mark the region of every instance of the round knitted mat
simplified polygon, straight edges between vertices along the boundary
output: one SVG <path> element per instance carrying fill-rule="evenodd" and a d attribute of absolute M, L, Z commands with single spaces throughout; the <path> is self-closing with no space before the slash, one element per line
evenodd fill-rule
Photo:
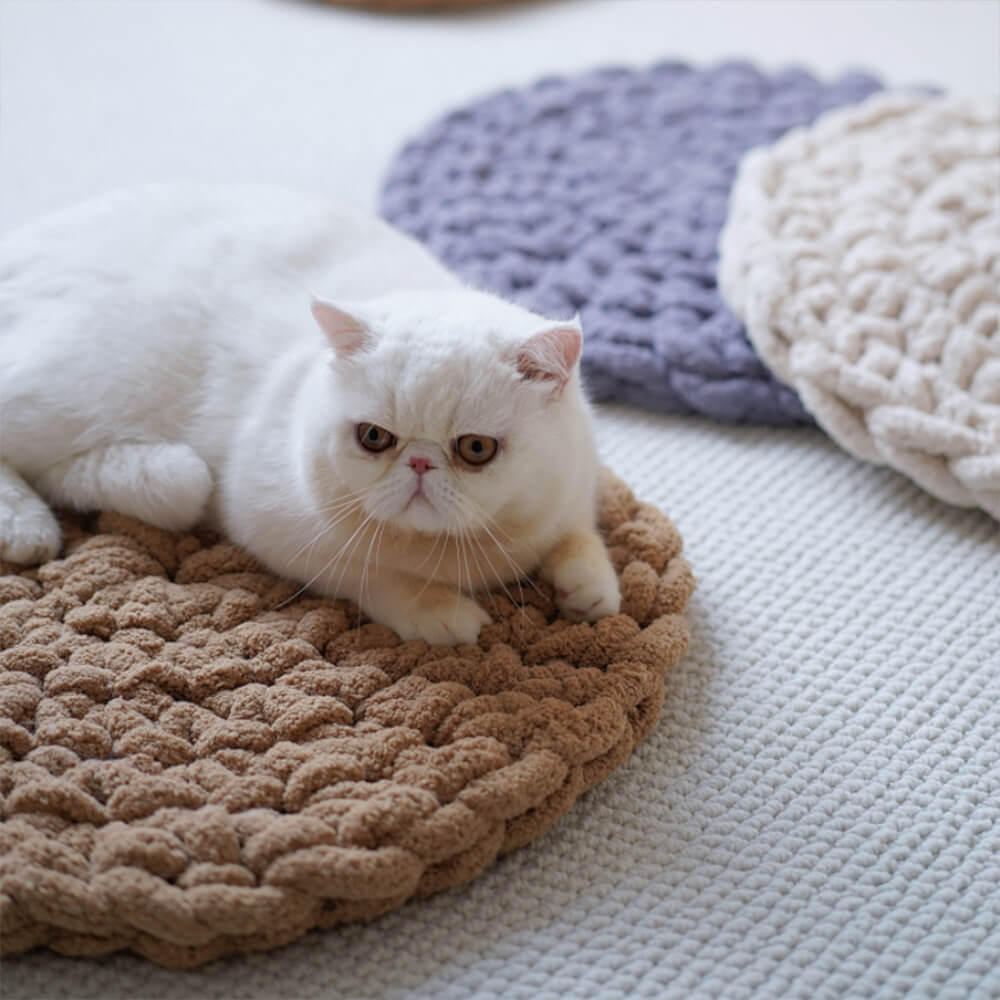
<path fill-rule="evenodd" d="M 593 398 L 631 402 L 669 412 L 699 413 L 725 419 L 779 423 L 810 421 L 793 391 L 777 381 L 751 348 L 739 320 L 726 308 L 716 288 L 717 244 L 738 162 L 749 148 L 767 143 L 833 107 L 859 101 L 881 86 L 875 78 L 858 72 L 824 84 L 800 69 L 766 75 L 749 65 L 732 62 L 700 70 L 672 61 L 645 70 L 609 69 L 567 79 L 546 79 L 525 90 L 503 92 L 458 110 L 432 125 L 398 154 L 385 179 L 381 208 L 388 220 L 421 240 L 463 278 L 557 319 L 581 315 L 585 332 L 583 368 Z"/>
<path fill-rule="evenodd" d="M 1000 110 L 994 98 L 981 101 L 879 94 L 858 107 L 837 112 L 746 158 L 733 192 L 731 214 L 723 237 L 720 281 L 727 300 L 745 320 L 756 348 L 781 378 L 793 384 L 816 419 L 845 449 L 865 460 L 897 469 L 942 500 L 962 506 L 978 506 L 1000 519 Z"/>
<path fill-rule="evenodd" d="M 600 524 L 620 578 L 624 613 L 590 625 L 559 620 L 547 585 L 525 586 L 523 608 L 496 594 L 483 598 L 494 619 L 475 645 L 454 649 L 401 640 L 385 626 L 362 622 L 350 603 L 302 597 L 275 611 L 297 588 L 265 572 L 247 554 L 207 533 L 171 535 L 116 514 L 102 514 L 93 525 L 67 518 L 67 554 L 33 572 L 0 565 L 0 928 L 4 955 L 43 945 L 71 955 L 97 955 L 128 948 L 167 966 L 193 966 L 230 952 L 274 948 L 312 929 L 369 917 L 471 878 L 501 853 L 525 844 L 549 829 L 582 793 L 620 767 L 660 715 L 665 673 L 684 653 L 689 635 L 683 613 L 695 584 L 671 521 L 606 472 L 601 487 Z"/>

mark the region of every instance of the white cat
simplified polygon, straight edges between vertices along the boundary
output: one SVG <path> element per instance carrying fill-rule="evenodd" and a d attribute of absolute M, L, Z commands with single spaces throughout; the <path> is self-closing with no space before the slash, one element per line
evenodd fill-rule
<path fill-rule="evenodd" d="M 486 294 L 466 289 L 424 250 L 383 223 L 300 195 L 269 190 L 158 187 L 107 197 L 46 219 L 0 240 L 0 558 L 24 564 L 49 559 L 60 550 L 60 529 L 45 501 L 75 509 L 114 509 L 169 530 L 183 530 L 206 518 L 274 571 L 355 603 L 405 637 L 447 644 L 473 642 L 490 616 L 467 594 L 512 581 L 536 568 L 554 585 L 563 614 L 588 621 L 620 610 L 617 580 L 595 526 L 595 450 L 578 372 L 581 337 L 577 324 L 554 323 Z"/>

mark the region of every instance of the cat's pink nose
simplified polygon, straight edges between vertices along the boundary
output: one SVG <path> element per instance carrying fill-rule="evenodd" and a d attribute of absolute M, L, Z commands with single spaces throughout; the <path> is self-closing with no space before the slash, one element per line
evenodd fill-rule
<path fill-rule="evenodd" d="M 420 477 L 431 469 L 435 468 L 429 458 L 412 456 L 409 459 L 409 464 Z"/>

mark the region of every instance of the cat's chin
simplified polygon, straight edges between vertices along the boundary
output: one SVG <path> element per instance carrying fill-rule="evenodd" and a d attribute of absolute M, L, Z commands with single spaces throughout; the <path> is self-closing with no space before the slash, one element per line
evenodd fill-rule
<path fill-rule="evenodd" d="M 429 501 L 421 497 L 415 497 L 404 510 L 390 519 L 392 525 L 399 531 L 431 536 L 435 536 L 443 533 L 448 529 L 445 520 Z"/>

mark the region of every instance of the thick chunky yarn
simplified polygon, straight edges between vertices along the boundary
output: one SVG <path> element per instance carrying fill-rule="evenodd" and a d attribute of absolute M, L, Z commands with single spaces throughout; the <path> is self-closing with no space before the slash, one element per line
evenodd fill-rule
<path fill-rule="evenodd" d="M 623 612 L 592 625 L 560 620 L 548 585 L 523 586 L 524 607 L 496 594 L 482 597 L 494 618 L 473 647 L 430 647 L 422 641 L 403 642 L 386 626 L 367 623 L 349 602 L 294 597 L 297 585 L 271 576 L 238 548 L 206 534 L 171 535 L 115 514 L 101 515 L 93 531 L 67 521 L 67 556 L 29 572 L 0 564 L 0 944 L 4 955 L 43 945 L 67 954 L 96 955 L 129 948 L 167 966 L 193 966 L 229 952 L 274 948 L 314 928 L 365 918 L 472 878 L 501 853 L 525 844 L 547 831 L 581 794 L 620 766 L 657 720 L 664 697 L 664 675 L 688 647 L 684 612 L 694 583 L 673 524 L 609 474 L 603 480 L 599 520 L 620 578 Z"/>
<path fill-rule="evenodd" d="M 962 506 L 978 506 L 1000 519 L 1000 112 L 997 102 L 878 94 L 860 106 L 832 113 L 821 121 L 747 157 L 733 192 L 731 213 L 722 242 L 721 285 L 728 302 L 741 315 L 760 354 L 776 373 L 798 390 L 807 408 L 834 439 L 859 458 L 896 468 L 942 500 Z"/>
<path fill-rule="evenodd" d="M 451 113 L 409 143 L 395 158 L 385 182 L 381 208 L 388 219 L 421 240 L 464 278 L 556 318 L 581 313 L 585 334 L 583 367 L 593 398 L 631 402 L 669 412 L 700 413 L 726 419 L 780 423 L 809 421 L 794 392 L 777 381 L 755 354 L 738 319 L 723 304 L 716 287 L 717 244 L 738 162 L 748 149 L 771 142 L 793 127 L 809 123 L 826 110 L 863 99 L 881 86 L 872 76 L 852 73 L 828 84 L 799 69 L 768 75 L 744 63 L 728 63 L 700 70 L 672 61 L 641 71 L 612 68 L 568 79 L 546 79 L 527 89 L 506 91 Z"/>

